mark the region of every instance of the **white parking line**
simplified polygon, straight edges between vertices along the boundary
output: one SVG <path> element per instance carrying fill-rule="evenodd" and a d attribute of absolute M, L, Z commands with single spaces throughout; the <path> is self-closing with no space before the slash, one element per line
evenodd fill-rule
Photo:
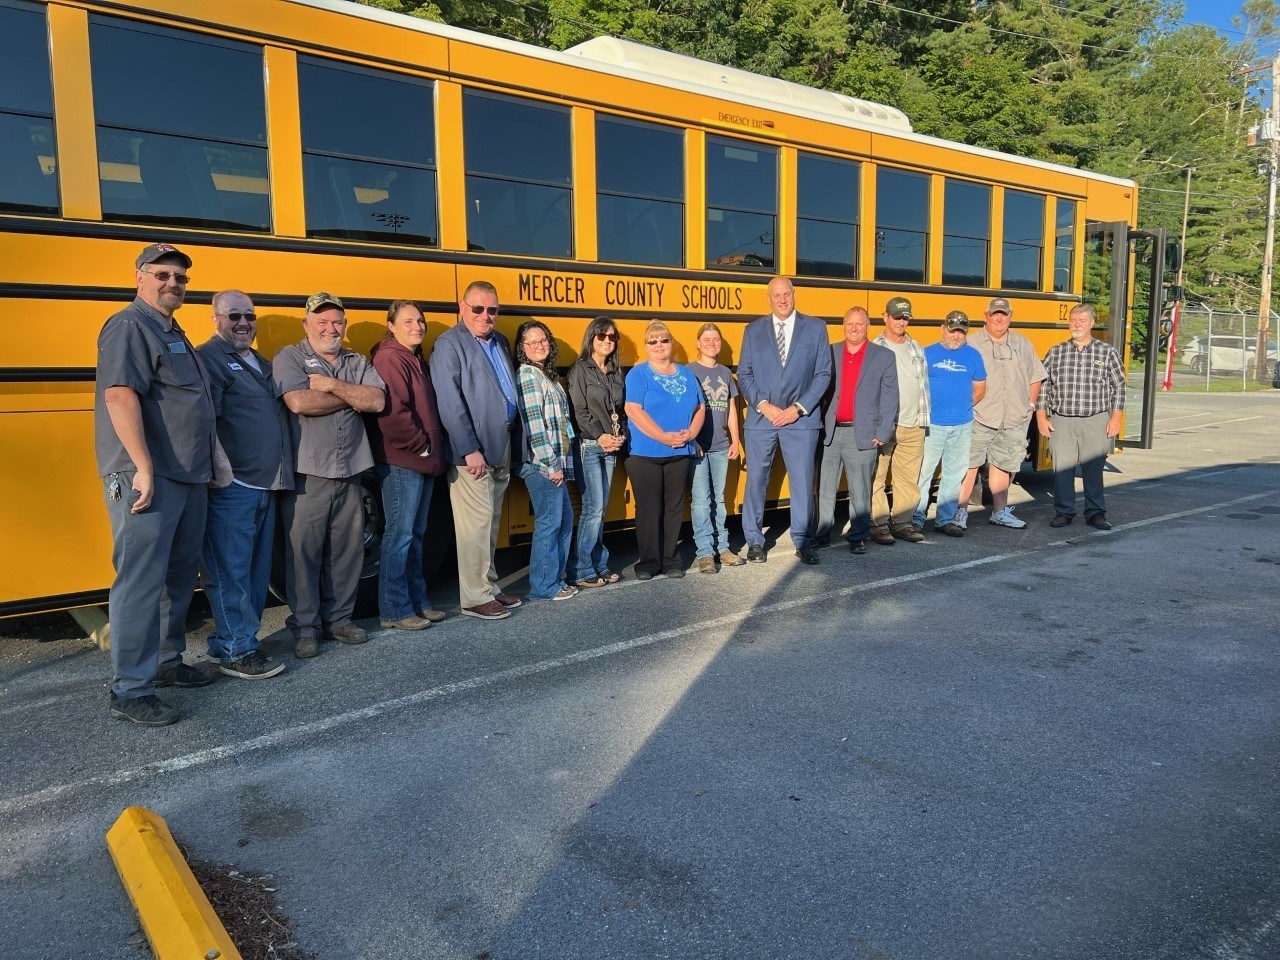
<path fill-rule="evenodd" d="M 169 773 L 174 773 L 266 750 L 332 730 L 353 726 L 397 711 L 504 683 L 612 656 L 685 636 L 735 627 L 747 619 L 812 606 L 817 600 L 828 606 L 833 599 L 934 578 L 1018 558 L 1079 541 L 1069 537 L 1029 549 L 1008 552 L 910 574 L 860 584 L 795 599 L 758 606 L 730 614 L 578 652 L 438 686 L 252 738 L 171 758 L 51 786 L 0 802 L 0 815 L 12 815 L 94 788 L 109 787 Z M 1089 537 L 1104 536 L 1193 516 L 1274 495 L 1265 492 L 1115 526 L 1109 534 L 1089 533 Z"/>
<path fill-rule="evenodd" d="M 1175 427 L 1169 434 L 1179 434 L 1207 427 L 1212 427 L 1260 419 L 1264 418 L 1260 415 L 1253 416 L 1221 421 L 1216 421 L 1209 423 L 1195 424 L 1182 427 Z"/>

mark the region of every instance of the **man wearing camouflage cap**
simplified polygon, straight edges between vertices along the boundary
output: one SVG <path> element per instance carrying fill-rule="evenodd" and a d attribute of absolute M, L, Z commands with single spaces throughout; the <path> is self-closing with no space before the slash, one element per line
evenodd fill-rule
<path fill-rule="evenodd" d="M 337 297 L 323 292 L 312 295 L 306 303 L 303 341 L 280 349 L 273 361 L 273 376 L 290 413 L 295 467 L 294 489 L 283 496 L 280 510 L 287 540 L 285 559 L 286 593 L 291 612 L 287 622 L 295 641 L 295 655 L 300 658 L 316 657 L 320 635 L 349 644 L 365 643 L 368 634 L 352 622 L 362 568 L 364 518 L 360 474 L 374 465 L 361 413 L 380 413 L 386 398 L 384 382 L 367 359 L 342 346 L 346 328 L 345 308 Z"/>

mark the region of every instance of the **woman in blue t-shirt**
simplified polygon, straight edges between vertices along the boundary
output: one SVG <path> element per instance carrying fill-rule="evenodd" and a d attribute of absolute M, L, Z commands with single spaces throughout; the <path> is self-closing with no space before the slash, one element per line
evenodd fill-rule
<path fill-rule="evenodd" d="M 626 412 L 632 428 L 631 453 L 626 467 L 635 496 L 636 532 L 639 556 L 635 566 L 637 579 L 647 580 L 660 573 L 674 579 L 685 575 L 676 554 L 688 482 L 690 458 L 696 451 L 695 441 L 704 420 L 704 397 L 696 378 L 684 368 L 672 362 L 672 336 L 665 324 L 656 320 L 649 323 L 644 334 L 647 361 L 632 368 L 626 378 Z"/>

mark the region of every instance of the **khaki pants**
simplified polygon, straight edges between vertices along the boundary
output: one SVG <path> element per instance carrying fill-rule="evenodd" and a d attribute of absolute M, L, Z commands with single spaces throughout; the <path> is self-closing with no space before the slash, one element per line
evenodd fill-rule
<path fill-rule="evenodd" d="M 447 473 L 456 537 L 460 607 L 465 608 L 480 606 L 489 602 L 499 593 L 498 579 L 494 562 L 503 502 L 510 480 L 510 443 L 500 460 L 479 479 L 474 479 L 464 468 L 450 465 Z"/>
<path fill-rule="evenodd" d="M 912 523 L 914 513 L 920 503 L 919 476 L 927 428 L 897 426 L 894 439 L 882 449 L 877 468 L 872 497 L 872 526 L 874 530 L 882 530 L 894 526 L 905 526 Z M 891 472 L 893 489 L 892 512 L 885 487 Z"/>

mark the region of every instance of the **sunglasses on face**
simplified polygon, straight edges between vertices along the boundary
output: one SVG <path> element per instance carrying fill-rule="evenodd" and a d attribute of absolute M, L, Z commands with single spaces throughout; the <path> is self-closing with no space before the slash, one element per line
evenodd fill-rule
<path fill-rule="evenodd" d="M 476 316 L 483 314 L 491 316 L 497 316 L 499 312 L 499 306 L 487 306 L 483 305 L 467 304 L 472 314 Z"/>
<path fill-rule="evenodd" d="M 596 340 L 617 342 L 619 338 L 617 333 L 597 332 L 594 336 Z"/>
<path fill-rule="evenodd" d="M 177 284 L 186 285 L 189 280 L 189 275 L 183 273 L 179 273 L 161 270 L 155 271 L 144 271 L 161 283 L 166 283 L 172 278 Z"/>
<path fill-rule="evenodd" d="M 671 342 L 670 338 L 659 338 L 655 339 L 646 340 L 647 345 L 663 345 L 670 344 Z"/>
<path fill-rule="evenodd" d="M 219 315 L 226 319 L 236 322 L 243 321 L 256 322 L 258 316 L 253 312 L 247 312 L 233 311 L 228 313 Z"/>

